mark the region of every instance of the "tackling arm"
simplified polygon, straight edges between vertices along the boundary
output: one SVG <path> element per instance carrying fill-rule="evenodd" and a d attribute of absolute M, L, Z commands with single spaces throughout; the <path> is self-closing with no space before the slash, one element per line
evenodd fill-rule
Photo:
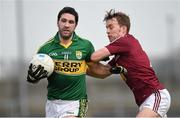
<path fill-rule="evenodd" d="M 111 75 L 110 68 L 112 67 L 109 65 L 104 65 L 98 62 L 91 62 L 89 63 L 88 64 L 88 68 L 86 74 L 87 72 L 87 75 L 94 77 L 103 79 L 110 75 Z"/>
<path fill-rule="evenodd" d="M 102 48 L 94 52 L 91 56 L 91 60 L 95 62 L 101 61 L 103 59 L 111 55 L 109 51 L 105 46 L 104 48 Z"/>

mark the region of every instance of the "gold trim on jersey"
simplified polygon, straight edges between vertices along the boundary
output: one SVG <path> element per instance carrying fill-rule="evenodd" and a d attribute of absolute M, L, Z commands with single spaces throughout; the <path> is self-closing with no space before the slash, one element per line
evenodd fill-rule
<path fill-rule="evenodd" d="M 70 43 L 64 44 L 61 42 L 60 41 L 60 45 L 61 45 L 66 48 L 68 48 L 72 43 L 72 41 L 68 42 Z"/>
<path fill-rule="evenodd" d="M 71 75 L 78 75 L 85 74 L 87 69 L 87 66 L 85 61 L 84 60 L 80 61 L 72 60 L 53 60 L 55 64 L 55 69 L 54 69 L 56 73 Z"/>
<path fill-rule="evenodd" d="M 53 40 L 54 42 L 54 38 L 50 38 L 49 40 L 44 43 L 39 47 L 37 52 L 36 53 L 45 45 L 52 42 Z"/>

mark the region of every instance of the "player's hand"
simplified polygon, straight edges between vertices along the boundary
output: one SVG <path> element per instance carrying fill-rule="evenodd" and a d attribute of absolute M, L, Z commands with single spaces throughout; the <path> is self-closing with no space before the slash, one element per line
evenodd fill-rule
<path fill-rule="evenodd" d="M 117 66 L 110 68 L 110 72 L 113 74 L 121 74 L 119 73 L 127 74 L 127 71 L 124 67 L 120 66 Z"/>
<path fill-rule="evenodd" d="M 107 61 L 111 59 L 108 57 L 103 58 L 101 61 Z"/>
<path fill-rule="evenodd" d="M 45 68 L 40 65 L 36 68 L 37 69 L 33 71 L 33 64 L 31 63 L 29 67 L 27 79 L 28 82 L 32 83 L 36 83 L 40 80 L 47 77 L 48 72 L 45 70 L 43 69 Z"/>

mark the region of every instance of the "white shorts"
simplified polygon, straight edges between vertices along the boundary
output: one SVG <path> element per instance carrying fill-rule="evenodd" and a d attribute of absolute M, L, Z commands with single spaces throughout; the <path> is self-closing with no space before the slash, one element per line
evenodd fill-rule
<path fill-rule="evenodd" d="M 158 113 L 161 117 L 166 117 L 166 114 L 169 109 L 171 102 L 171 98 L 169 92 L 165 89 L 161 90 L 158 90 L 152 94 L 143 102 L 139 108 L 140 112 L 144 106 L 145 107 L 152 109 L 154 112 Z"/>
<path fill-rule="evenodd" d="M 65 117 L 66 116 L 73 116 L 84 117 L 86 113 L 87 109 L 87 99 L 83 99 L 79 100 L 72 101 L 64 100 L 47 100 L 46 105 L 46 117 L 61 118 Z"/>

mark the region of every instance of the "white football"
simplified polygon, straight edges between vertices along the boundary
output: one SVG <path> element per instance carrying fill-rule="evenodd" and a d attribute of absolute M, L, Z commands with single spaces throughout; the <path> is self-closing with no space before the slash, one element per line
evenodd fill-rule
<path fill-rule="evenodd" d="M 33 70 L 37 70 L 35 69 L 39 66 L 37 65 L 40 65 L 44 67 L 44 71 L 45 69 L 48 73 L 48 77 L 49 76 L 53 73 L 54 69 L 54 63 L 52 59 L 49 55 L 41 53 L 34 55 L 31 61 L 29 62 L 33 64 Z"/>

